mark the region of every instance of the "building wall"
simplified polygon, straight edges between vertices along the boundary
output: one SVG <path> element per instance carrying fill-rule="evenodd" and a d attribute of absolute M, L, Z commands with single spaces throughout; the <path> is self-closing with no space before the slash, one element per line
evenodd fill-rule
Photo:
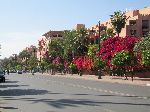
<path fill-rule="evenodd" d="M 150 7 L 148 7 L 138 10 L 129 11 L 124 14 L 128 17 L 128 21 L 127 19 L 125 27 L 122 30 L 120 34 L 121 37 L 129 36 L 133 36 L 133 35 L 138 37 L 142 37 L 144 36 L 143 32 L 150 32 Z M 111 22 L 110 18 L 108 21 L 104 22 L 101 23 L 101 27 L 106 26 L 108 28 L 112 28 Z M 147 20 L 149 21 L 148 25 L 149 23 L 149 28 L 147 29 L 143 29 L 142 26 L 143 23 L 142 22 L 143 20 Z M 95 31 L 98 32 L 98 30 L 96 30 L 98 27 L 96 25 L 94 26 L 93 26 L 89 29 L 93 29 L 91 28 L 95 29 Z M 136 21 L 136 24 L 132 25 L 131 26 L 130 21 Z"/>
<path fill-rule="evenodd" d="M 85 24 L 76 24 L 75 29 L 76 30 L 78 30 L 82 28 L 85 28 Z"/>
<path fill-rule="evenodd" d="M 150 32 L 150 7 L 149 7 L 142 9 L 138 10 L 130 11 L 126 13 L 126 16 L 129 17 L 129 18 L 126 23 L 125 28 L 123 28 L 120 34 L 120 36 L 124 37 L 124 36 L 128 35 L 126 36 L 131 36 L 133 35 L 138 37 L 142 37 L 144 36 L 144 32 Z M 149 28 L 145 29 L 143 29 L 143 20 L 147 20 L 149 21 L 148 25 L 149 23 Z M 130 24 L 130 21 L 136 21 L 136 24 L 134 25 Z M 135 32 L 135 34 L 133 34 L 131 33 Z"/>

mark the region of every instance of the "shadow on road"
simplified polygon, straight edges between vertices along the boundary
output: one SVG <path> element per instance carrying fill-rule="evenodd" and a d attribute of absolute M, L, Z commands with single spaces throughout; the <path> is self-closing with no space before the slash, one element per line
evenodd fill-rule
<path fill-rule="evenodd" d="M 47 90 L 43 90 L 29 89 L 9 89 L 7 90 L 0 90 L 0 96 L 16 96 L 29 95 L 40 95 L 48 93 L 48 91 Z"/>
<path fill-rule="evenodd" d="M 5 84 L 6 83 L 18 83 L 20 81 L 14 81 L 6 80 Z"/>
<path fill-rule="evenodd" d="M 39 103 L 44 103 L 50 106 L 54 106 L 53 107 L 61 109 L 69 107 L 73 107 L 88 106 L 102 106 L 107 104 L 108 106 L 108 104 L 111 105 L 118 105 L 122 106 L 120 105 L 135 106 L 147 106 L 144 108 L 150 107 L 150 104 L 146 103 L 148 104 L 144 103 L 134 103 L 118 102 L 110 102 L 112 101 L 105 102 L 95 101 L 83 99 L 43 99 L 27 98 L 20 98 L 16 99 L 12 99 L 15 100 L 19 100 L 32 102 L 32 104 Z"/>
<path fill-rule="evenodd" d="M 0 85 L 0 88 L 9 88 L 7 87 L 11 88 L 9 87 L 14 87 L 25 86 L 29 86 L 27 85 Z"/>
<path fill-rule="evenodd" d="M 4 107 L 0 106 L 0 109 L 10 109 L 10 110 L 14 109 L 18 109 L 19 108 L 11 107 Z M 1 111 L 0 110 L 0 112 L 1 112 Z"/>

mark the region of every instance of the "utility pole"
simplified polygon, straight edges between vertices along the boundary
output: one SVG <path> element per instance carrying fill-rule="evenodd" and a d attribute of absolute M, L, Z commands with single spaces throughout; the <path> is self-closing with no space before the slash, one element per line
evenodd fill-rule
<path fill-rule="evenodd" d="M 100 52 L 98 55 L 98 64 L 99 62 L 98 71 L 98 79 L 102 79 L 101 74 L 100 61 Z M 100 51 L 100 38 L 101 34 L 99 33 L 101 33 L 100 29 L 101 31 L 100 26 L 100 20 L 98 23 L 99 30 L 98 41 L 98 51 Z"/>

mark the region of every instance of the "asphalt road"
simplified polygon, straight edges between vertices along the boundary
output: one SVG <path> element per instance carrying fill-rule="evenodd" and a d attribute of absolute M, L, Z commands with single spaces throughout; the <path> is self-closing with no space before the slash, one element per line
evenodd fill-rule
<path fill-rule="evenodd" d="M 33 76 L 28 74 L 22 74 L 20 75 L 16 74 L 12 74 L 6 77 L 6 83 L 0 83 L 0 111 L 3 112 L 150 112 L 150 87 L 138 86 L 124 84 L 112 83 L 97 81 L 78 79 L 65 78 L 53 76 L 44 76 L 37 74 Z"/>

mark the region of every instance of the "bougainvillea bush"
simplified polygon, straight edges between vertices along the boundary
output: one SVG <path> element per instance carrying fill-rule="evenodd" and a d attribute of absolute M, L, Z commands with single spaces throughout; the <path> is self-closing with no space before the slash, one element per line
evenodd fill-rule
<path fill-rule="evenodd" d="M 76 65 L 78 70 L 80 71 L 81 70 L 88 70 L 88 71 L 92 69 L 94 65 L 93 66 L 93 62 L 92 58 L 91 58 L 87 56 L 80 56 L 75 58 L 74 58 L 72 62 L 72 63 Z"/>
<path fill-rule="evenodd" d="M 100 52 L 99 52 L 102 58 L 102 60 L 106 61 L 107 62 L 107 66 L 110 66 L 108 67 L 112 66 L 111 61 L 115 54 L 120 52 L 124 50 L 124 51 L 128 51 L 129 53 L 133 53 L 133 49 L 136 42 L 137 43 L 139 39 L 137 37 L 125 36 L 127 37 L 122 38 L 124 37 L 111 37 L 101 43 L 101 47 Z"/>

